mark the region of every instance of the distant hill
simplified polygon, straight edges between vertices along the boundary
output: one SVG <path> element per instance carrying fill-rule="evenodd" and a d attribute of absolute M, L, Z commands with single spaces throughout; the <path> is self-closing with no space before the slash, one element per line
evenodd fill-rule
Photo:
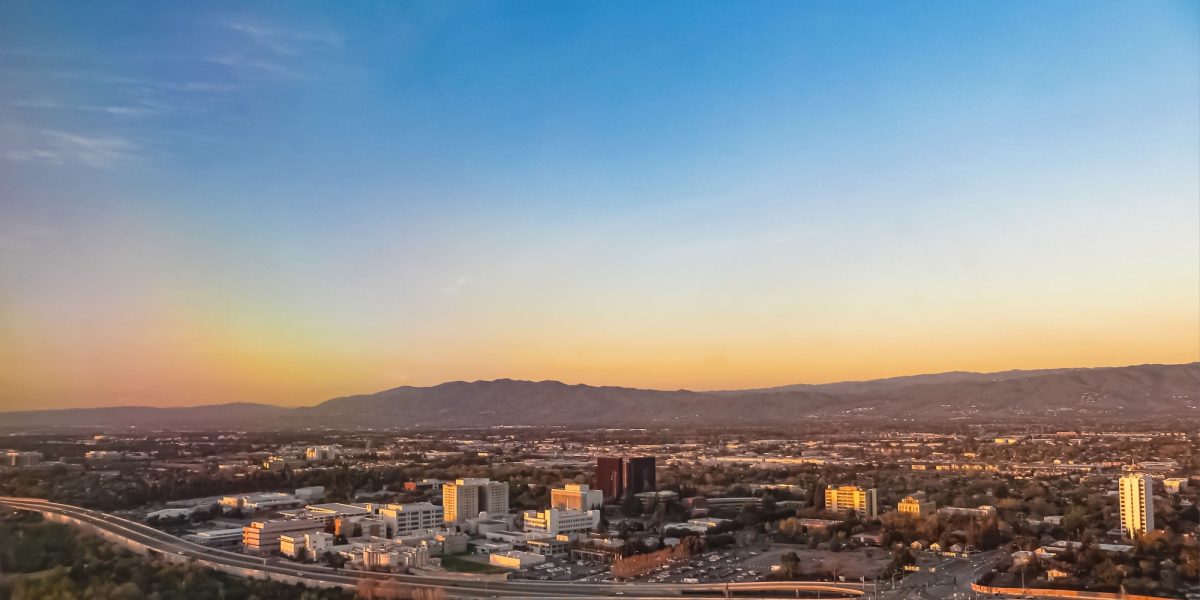
<path fill-rule="evenodd" d="M 292 409 L 270 405 L 249 403 L 228 403 L 202 406 L 161 408 L 157 407 L 133 406 L 13 412 L 0 413 L 0 430 L 71 427 L 101 429 L 152 429 L 156 428 L 207 429 L 244 428 L 255 423 L 268 423 L 288 415 Z"/>
<path fill-rule="evenodd" d="M 451 382 L 429 387 L 401 387 L 373 394 L 336 398 L 311 407 L 287 408 L 258 404 L 230 404 L 180 408 L 129 407 L 0 413 L 0 428 L 93 427 L 274 429 L 292 427 L 442 427 L 512 425 L 556 425 L 582 427 L 633 426 L 811 425 L 818 420 L 936 423 L 960 422 L 1029 421 L 1061 423 L 1200 420 L 1200 362 L 1182 365 L 1145 365 L 1109 368 L 1014 371 L 987 374 L 959 372 L 830 384 L 786 386 L 766 389 L 710 392 L 666 391 L 511 380 Z"/>
<path fill-rule="evenodd" d="M 912 375 L 861 381 L 850 381 L 821 384 L 795 384 L 776 387 L 739 390 L 726 390 L 714 392 L 725 395 L 758 394 L 800 391 L 817 391 L 838 394 L 859 394 L 892 391 L 916 385 L 931 384 L 943 384 L 965 382 L 992 382 L 1009 379 L 1022 378 L 1073 371 L 1086 371 L 1091 369 L 1048 369 L 1044 370 L 1014 370 L 990 373 L 984 373 L 957 371 L 933 374 Z"/>

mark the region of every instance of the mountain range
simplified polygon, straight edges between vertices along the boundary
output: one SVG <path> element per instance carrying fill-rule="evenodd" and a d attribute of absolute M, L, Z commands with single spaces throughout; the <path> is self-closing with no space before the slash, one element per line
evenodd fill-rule
<path fill-rule="evenodd" d="M 1053 423 L 1200 422 L 1200 363 L 1181 364 L 983 373 L 957 372 L 824 384 L 805 384 L 759 389 L 711 391 L 670 391 L 504 379 L 489 381 L 455 381 L 429 387 L 404 386 L 372 394 L 335 398 L 313 406 L 291 408 L 264 404 L 236 403 L 177 408 L 131 406 L 0 413 L 0 430 L 23 430 L 68 427 L 107 429 L 128 428 L 230 429 L 447 427 L 512 426 L 624 427 L 659 426 L 752 426 L 812 424 L 815 420 L 929 424 L 1024 421 Z"/>

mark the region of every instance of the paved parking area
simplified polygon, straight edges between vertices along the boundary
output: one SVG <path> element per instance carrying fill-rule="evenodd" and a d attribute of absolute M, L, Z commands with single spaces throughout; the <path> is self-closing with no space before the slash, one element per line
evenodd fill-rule
<path fill-rule="evenodd" d="M 743 563 L 746 567 L 759 571 L 769 571 L 772 566 L 781 564 L 781 555 L 794 551 L 800 558 L 802 567 L 807 571 L 815 571 L 822 568 L 836 567 L 838 573 L 848 581 L 857 581 L 863 578 L 872 579 L 884 570 L 891 560 L 890 554 L 882 548 L 864 548 L 851 551 L 837 552 L 810 549 L 803 546 L 776 545 L 767 550 L 745 558 Z"/>

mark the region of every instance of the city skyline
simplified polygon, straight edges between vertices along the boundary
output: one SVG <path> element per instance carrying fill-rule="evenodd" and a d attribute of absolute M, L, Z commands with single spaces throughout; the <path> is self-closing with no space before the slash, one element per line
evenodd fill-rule
<path fill-rule="evenodd" d="M 507 378 L 663 389 L 738 389 L 946 372 L 1200 362 L 1200 47 L 1195 3 L 942 4 L 926 12 L 891 4 L 608 5 L 414 5 L 338 8 L 305 3 L 283 10 L 237 4 L 104 7 L 46 3 L 0 6 L 0 317 L 0 410 L 139 404 L 172 406 L 251 401 L 295 406 L 404 385 Z"/>

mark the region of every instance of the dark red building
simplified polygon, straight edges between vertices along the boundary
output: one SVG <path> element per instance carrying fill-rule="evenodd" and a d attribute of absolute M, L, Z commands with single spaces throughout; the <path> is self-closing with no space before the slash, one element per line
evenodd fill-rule
<path fill-rule="evenodd" d="M 606 501 L 622 501 L 628 496 L 643 492 L 656 490 L 656 466 L 654 457 L 597 457 L 595 488 L 602 490 Z"/>

